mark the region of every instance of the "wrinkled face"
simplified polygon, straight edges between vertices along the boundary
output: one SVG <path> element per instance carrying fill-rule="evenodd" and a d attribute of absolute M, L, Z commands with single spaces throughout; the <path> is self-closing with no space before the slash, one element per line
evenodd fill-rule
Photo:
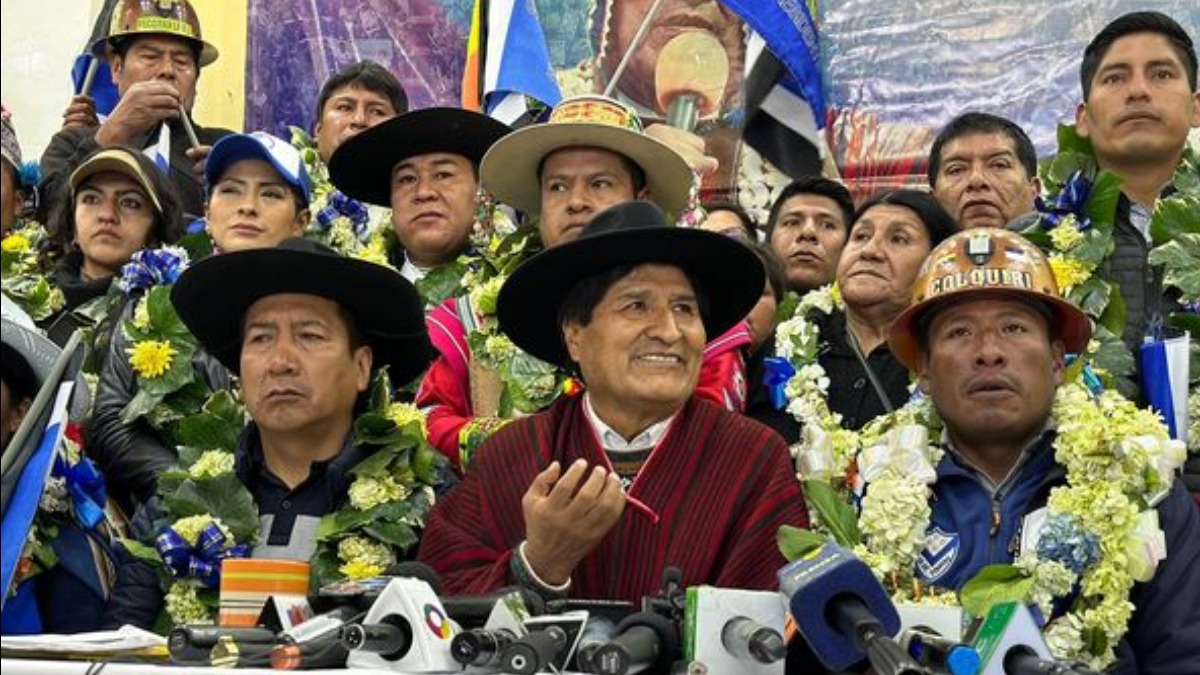
<path fill-rule="evenodd" d="M 742 25 L 735 14 L 714 0 L 678 0 L 662 4 L 646 35 L 636 50 L 618 86 L 620 91 L 632 97 L 638 105 L 662 113 L 657 104 L 659 99 L 670 100 L 674 91 L 657 91 L 656 76 L 660 54 L 669 43 L 683 35 L 686 42 L 688 33 L 699 33 L 712 37 L 698 44 L 714 50 L 719 42 L 729 65 L 724 97 L 726 103 L 734 98 L 741 83 L 745 53 Z M 628 51 L 634 37 L 653 4 L 653 0 L 617 0 L 610 5 L 611 14 L 609 40 L 603 62 L 605 73 L 613 73 L 622 57 Z M 685 67 L 678 78 L 661 78 L 663 87 L 674 81 L 685 92 L 689 74 Z"/>
<path fill-rule="evenodd" d="M 199 71 L 190 42 L 183 38 L 162 34 L 151 34 L 134 38 L 124 57 L 116 56 L 110 62 L 112 79 L 122 97 L 132 85 L 142 81 L 161 80 L 172 84 L 179 92 L 183 106 L 189 112 L 193 107 Z"/>
<path fill-rule="evenodd" d="M 18 189 L 19 183 L 17 173 L 7 160 L 2 160 L 0 164 L 0 211 L 0 230 L 5 237 L 14 225 L 23 196 Z"/>
<path fill-rule="evenodd" d="M 599 148 L 582 147 L 558 150 L 547 156 L 543 163 L 541 175 L 541 213 L 539 223 L 539 232 L 544 245 L 549 248 L 575 239 L 585 224 L 600 212 L 614 205 L 644 197 L 647 191 L 635 195 L 632 176 L 617 153 Z"/>
<path fill-rule="evenodd" d="M 122 266 L 129 261 L 134 253 L 148 245 L 157 214 L 150 198 L 137 182 L 124 174 L 113 172 L 103 172 L 88 178 L 75 192 L 75 242 L 83 254 L 83 272 L 92 278 L 102 278 L 117 273 Z"/>
<path fill-rule="evenodd" d="M 297 200 L 288 182 L 267 162 L 256 159 L 244 159 L 231 164 L 211 188 L 211 194 L 206 212 L 206 227 L 216 247 L 225 252 L 274 247 L 287 238 L 301 236 L 309 218 L 309 211 L 298 207 Z"/>
<path fill-rule="evenodd" d="M 405 159 L 394 168 L 391 192 L 391 206 L 393 210 L 393 227 L 409 258 L 417 265 L 431 267 L 451 262 L 467 247 L 473 223 L 478 182 L 472 164 L 466 157 L 447 153 L 434 153 Z"/>
<path fill-rule="evenodd" d="M 842 211 L 833 199 L 813 194 L 797 194 L 787 199 L 778 214 L 778 220 L 773 230 L 770 243 L 785 265 L 790 287 L 797 292 L 803 293 L 831 282 L 847 238 L 847 225 Z"/>
<path fill-rule="evenodd" d="M 241 382 L 248 413 L 265 432 L 283 433 L 322 429 L 334 424 L 349 428 L 356 396 L 368 386 L 372 352 L 365 345 L 352 350 L 349 340 L 349 330 L 337 303 L 325 298 L 300 294 L 281 294 L 266 297 L 252 305 L 245 317 L 240 365 Z"/>
<path fill-rule="evenodd" d="M 567 323 L 563 328 L 565 341 L 570 355 L 579 365 L 590 396 L 598 409 L 662 412 L 664 418 L 678 408 L 692 395 L 697 384 L 706 337 L 695 292 L 685 274 L 678 267 L 656 264 L 643 264 L 612 285 L 595 308 L 589 325 Z"/>
<path fill-rule="evenodd" d="M 1035 210 L 1034 201 L 1039 191 L 1039 182 L 1036 176 L 1029 176 L 1019 160 L 1013 141 L 1002 132 L 968 134 L 949 141 L 941 148 L 941 163 L 933 193 L 936 199 L 963 229 L 979 227 L 1003 227 L 1014 218 Z"/>
<path fill-rule="evenodd" d="M 382 93 L 371 91 L 354 84 L 350 84 L 335 91 L 325 103 L 321 115 L 314 128 L 319 156 L 326 164 L 334 152 L 345 140 L 360 132 L 395 116 L 399 113 L 394 107 L 390 99 Z"/>
<path fill-rule="evenodd" d="M 891 307 L 897 315 L 910 303 L 913 284 L 921 264 L 931 249 L 930 238 L 919 217 L 906 207 L 881 203 L 865 211 L 854 224 L 838 264 L 837 275 L 838 283 L 846 303 L 851 308 L 874 306 Z"/>
<path fill-rule="evenodd" d="M 1174 164 L 1179 159 L 1190 128 L 1200 126 L 1200 93 L 1191 91 L 1184 65 L 1165 37 L 1156 33 L 1145 32 L 1126 35 L 1113 42 L 1094 75 L 1089 99 L 1078 107 L 1076 118 L 1078 132 L 1091 140 L 1101 165 Z"/>
<path fill-rule="evenodd" d="M 960 302 L 938 312 L 929 325 L 927 351 L 921 355 L 918 370 L 921 388 L 930 396 L 957 443 L 974 444 L 982 441 L 1024 443 L 1040 431 L 1049 415 L 1056 388 L 1062 381 L 1063 346 L 1060 341 L 1051 341 L 1046 318 L 1027 304 L 1002 297 Z"/>

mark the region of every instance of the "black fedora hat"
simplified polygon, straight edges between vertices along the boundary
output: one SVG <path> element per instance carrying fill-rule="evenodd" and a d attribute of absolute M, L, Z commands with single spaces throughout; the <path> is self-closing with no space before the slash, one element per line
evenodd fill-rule
<path fill-rule="evenodd" d="M 497 311 L 500 327 L 517 346 L 539 359 L 570 368 L 572 361 L 563 342 L 557 316 L 563 301 L 577 283 L 616 266 L 661 263 L 677 266 L 698 282 L 708 300 L 709 310 L 703 321 L 708 339 L 715 339 L 746 317 L 761 295 L 766 280 L 763 265 L 749 247 L 723 235 L 699 229 L 680 228 L 669 223 L 660 208 L 647 201 L 631 201 L 608 208 L 588 222 L 575 240 L 543 251 L 519 267 L 505 282 L 499 293 Z"/>
<path fill-rule="evenodd" d="M 380 123 L 346 140 L 334 153 L 329 162 L 330 182 L 345 194 L 360 201 L 390 207 L 392 172 L 397 163 L 414 156 L 435 153 L 447 153 L 467 157 L 477 168 L 490 145 L 511 131 L 510 127 L 486 115 L 457 108 L 440 107 L 411 111 Z"/>
<path fill-rule="evenodd" d="M 414 287 L 393 269 L 361 260 L 344 257 L 325 245 L 301 238 L 290 238 L 275 247 L 228 253 L 204 259 L 187 269 L 172 288 L 171 299 L 182 320 L 204 348 L 235 374 L 239 372 L 244 315 L 256 301 L 271 295 L 293 293 L 320 296 L 336 302 L 354 316 L 365 340 L 372 348 L 375 366 L 389 365 L 392 381 L 404 384 L 422 372 L 432 359 L 433 352 L 424 321 L 423 305 Z"/>

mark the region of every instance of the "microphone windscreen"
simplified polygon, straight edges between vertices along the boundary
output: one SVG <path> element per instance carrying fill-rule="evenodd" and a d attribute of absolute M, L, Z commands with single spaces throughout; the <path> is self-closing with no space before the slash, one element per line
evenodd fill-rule
<path fill-rule="evenodd" d="M 382 576 L 414 578 L 425 581 L 433 590 L 436 595 L 441 595 L 440 577 L 436 571 L 427 564 L 417 561 L 404 561 L 392 565 L 385 570 Z"/>
<path fill-rule="evenodd" d="M 844 633 L 831 622 L 830 604 L 845 596 L 859 599 L 874 617 L 878 619 L 886 634 L 893 635 L 899 631 L 900 619 L 894 604 L 868 566 L 841 546 L 829 543 L 808 556 L 790 563 L 779 571 L 780 589 L 789 599 L 790 612 L 800 632 L 825 667 L 836 671 L 845 670 L 862 660 L 866 654 L 855 645 L 854 636 Z"/>

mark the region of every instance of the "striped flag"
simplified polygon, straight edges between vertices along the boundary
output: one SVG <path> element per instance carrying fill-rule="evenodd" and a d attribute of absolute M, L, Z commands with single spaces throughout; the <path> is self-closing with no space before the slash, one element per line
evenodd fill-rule
<path fill-rule="evenodd" d="M 476 0 L 471 32 L 468 41 L 467 66 L 463 76 L 463 108 L 483 111 L 490 116 L 511 126 L 536 115 L 541 107 L 554 107 L 561 98 L 534 0 Z"/>
<path fill-rule="evenodd" d="M 170 170 L 171 142 L 171 133 L 169 124 L 164 121 L 160 126 L 158 139 L 154 144 L 143 149 L 143 153 L 152 160 L 164 175 L 169 174 Z"/>
<path fill-rule="evenodd" d="M 111 79 L 111 73 L 105 60 L 93 54 L 91 46 L 107 37 L 117 0 L 106 0 L 97 17 L 91 34 L 81 53 L 74 61 L 71 72 L 71 77 L 75 93 L 89 95 L 94 100 L 97 112 L 102 118 L 110 113 L 120 97 L 117 88 Z"/>
<path fill-rule="evenodd" d="M 825 103 L 819 60 L 818 34 L 809 3 L 792 0 L 720 0 L 723 4 L 743 19 L 752 31 L 747 48 L 745 84 L 746 117 L 743 135 L 746 142 L 779 169 L 793 178 L 821 173 L 821 143 L 819 130 L 825 127 Z"/>

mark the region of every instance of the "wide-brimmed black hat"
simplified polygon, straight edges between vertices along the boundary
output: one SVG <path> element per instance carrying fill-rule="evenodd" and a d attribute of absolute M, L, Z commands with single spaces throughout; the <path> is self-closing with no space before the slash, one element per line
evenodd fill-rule
<path fill-rule="evenodd" d="M 423 304 L 413 285 L 391 268 L 362 260 L 344 257 L 323 244 L 300 238 L 290 238 L 273 248 L 248 250 L 217 255 L 198 262 L 184 272 L 174 286 L 170 296 L 180 317 L 204 348 L 235 374 L 239 372 L 244 315 L 256 301 L 272 295 L 293 293 L 314 295 L 332 300 L 354 316 L 365 342 L 371 346 L 376 366 L 389 365 L 392 381 L 406 384 L 425 369 L 434 355 L 425 325 Z"/>
<path fill-rule="evenodd" d="M 571 368 L 572 361 L 564 344 L 557 316 L 564 299 L 579 282 L 616 266 L 659 263 L 677 266 L 698 282 L 709 303 L 704 322 L 708 340 L 715 339 L 746 317 L 763 292 L 766 277 L 763 265 L 750 248 L 729 237 L 709 231 L 677 227 L 669 223 L 661 209 L 646 201 L 631 201 L 608 208 L 588 222 L 575 240 L 543 251 L 519 267 L 503 285 L 499 294 L 497 311 L 500 327 L 518 347 L 544 361 Z"/>
<path fill-rule="evenodd" d="M 477 168 L 490 145 L 511 131 L 510 127 L 486 115 L 457 108 L 428 108 L 405 113 L 374 126 L 346 140 L 334 153 L 329 162 L 330 181 L 337 189 L 357 200 L 386 207 L 391 205 L 391 186 L 393 169 L 400 162 L 414 156 L 435 153 L 447 153 L 467 157 Z"/>

